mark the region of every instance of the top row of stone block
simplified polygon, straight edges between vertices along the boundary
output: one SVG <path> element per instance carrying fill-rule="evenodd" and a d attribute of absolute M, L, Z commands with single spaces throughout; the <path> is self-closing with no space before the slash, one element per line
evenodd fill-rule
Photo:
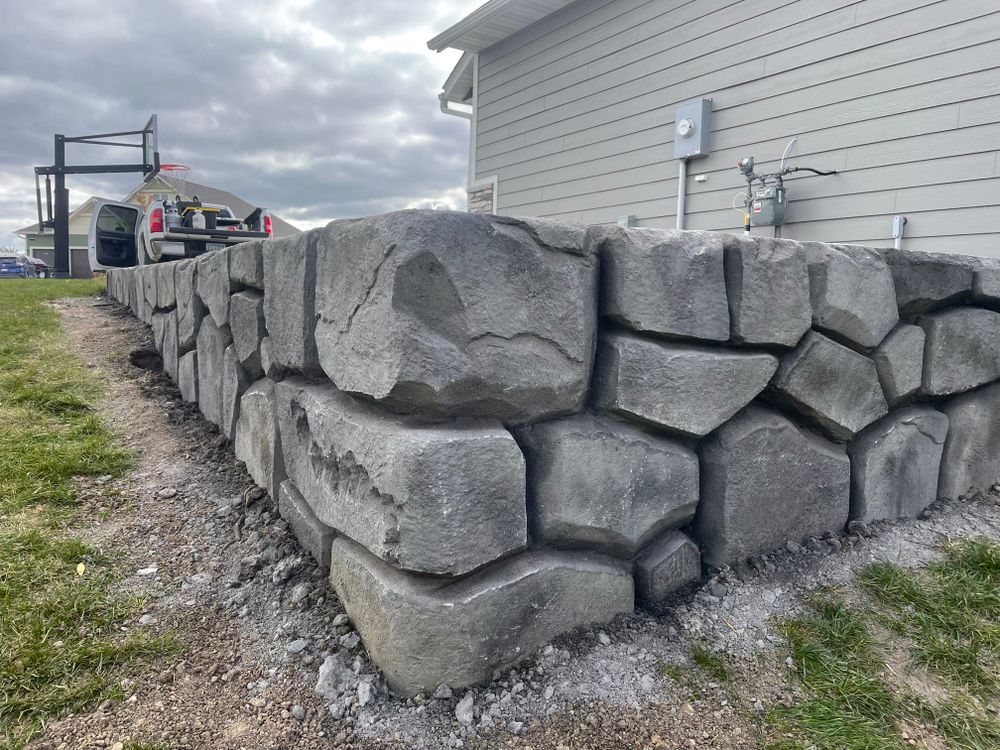
<path fill-rule="evenodd" d="M 681 338 L 752 345 L 795 346 L 811 326 L 830 333 L 864 348 L 876 347 L 898 322 L 894 281 L 889 266 L 876 252 L 862 247 L 825 245 L 701 232 L 597 227 L 590 230 L 590 238 L 603 260 L 603 315 L 632 330 Z"/>

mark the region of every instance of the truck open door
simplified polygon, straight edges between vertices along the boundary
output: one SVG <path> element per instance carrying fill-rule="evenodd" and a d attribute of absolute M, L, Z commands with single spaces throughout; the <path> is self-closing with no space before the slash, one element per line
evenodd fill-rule
<path fill-rule="evenodd" d="M 136 266 L 138 262 L 137 231 L 141 217 L 142 209 L 138 206 L 130 204 L 109 202 L 100 202 L 95 205 L 88 236 L 88 252 L 91 269 L 95 271 Z"/>

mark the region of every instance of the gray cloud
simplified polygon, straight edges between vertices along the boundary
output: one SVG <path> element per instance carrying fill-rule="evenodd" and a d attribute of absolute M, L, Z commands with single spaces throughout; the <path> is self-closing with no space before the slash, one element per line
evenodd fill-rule
<path fill-rule="evenodd" d="M 32 166 L 51 162 L 53 132 L 71 135 L 138 128 L 153 111 L 159 115 L 161 159 L 191 165 L 193 180 L 228 189 L 306 228 L 334 218 L 374 213 L 417 204 L 459 203 L 464 195 L 468 124 L 438 111 L 436 95 L 458 53 L 437 54 L 427 51 L 424 41 L 478 6 L 477 0 L 442 0 L 428 4 L 390 0 L 207 0 L 175 0 L 163 5 L 123 0 L 38 0 L 28 3 L 5 1 L 3 15 L 7 32 L 0 54 L 0 244 L 14 244 L 13 231 L 35 220 Z M 70 177 L 71 206 L 94 194 L 118 198 L 137 182 L 138 176 Z M 70 157 L 79 163 L 133 157 L 130 151 L 78 148 Z"/>

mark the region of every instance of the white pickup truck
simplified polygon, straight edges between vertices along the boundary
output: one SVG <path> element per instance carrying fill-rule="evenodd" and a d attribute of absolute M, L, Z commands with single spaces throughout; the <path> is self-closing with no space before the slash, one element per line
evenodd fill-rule
<path fill-rule="evenodd" d="M 88 240 L 90 267 L 95 271 L 149 264 L 198 256 L 210 250 L 254 239 L 264 239 L 272 236 L 272 219 L 265 209 L 257 208 L 249 217 L 237 219 L 228 207 L 220 204 L 202 204 L 195 195 L 191 201 L 177 200 L 155 200 L 145 210 L 139 205 L 104 201 L 96 205 L 92 217 Z"/>

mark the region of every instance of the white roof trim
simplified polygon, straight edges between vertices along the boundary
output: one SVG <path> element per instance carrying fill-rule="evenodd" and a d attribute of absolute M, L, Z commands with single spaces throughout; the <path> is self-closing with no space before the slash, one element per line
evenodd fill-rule
<path fill-rule="evenodd" d="M 471 98 L 470 93 L 474 85 L 473 65 L 474 59 L 474 53 L 466 52 L 462 56 L 443 86 L 442 97 L 445 101 L 463 103 L 467 102 Z"/>
<path fill-rule="evenodd" d="M 438 52 L 451 48 L 472 52 L 480 52 L 570 4 L 576 0 L 490 0 L 471 14 L 429 41 L 428 47 Z"/>

